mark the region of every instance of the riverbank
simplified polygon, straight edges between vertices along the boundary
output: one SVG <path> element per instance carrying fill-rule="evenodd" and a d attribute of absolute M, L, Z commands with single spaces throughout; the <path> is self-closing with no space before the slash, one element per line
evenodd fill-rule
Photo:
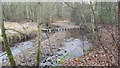
<path fill-rule="evenodd" d="M 101 28 L 98 33 L 100 37 L 99 39 L 101 40 L 96 39 L 94 43 L 93 42 L 94 48 L 86 54 L 82 56 L 74 58 L 75 59 L 65 61 L 63 64 L 63 66 L 114 66 L 112 67 L 117 66 L 119 65 L 119 60 L 118 62 L 119 58 L 119 54 L 118 50 L 119 52 L 118 48 L 119 46 L 115 44 L 118 42 L 114 42 L 117 40 L 116 30 L 117 30 L 115 25 L 111 25 L 113 26 L 104 26 L 107 28 Z"/>
<path fill-rule="evenodd" d="M 81 31 L 77 31 L 61 32 L 57 32 L 55 33 L 51 36 L 49 36 L 49 39 L 47 39 L 42 42 L 41 53 L 41 63 L 39 63 L 43 66 L 48 65 L 53 66 L 57 64 L 58 60 L 62 58 L 64 60 L 71 59 L 75 57 L 78 57 L 84 54 L 83 51 L 84 47 L 86 51 L 88 49 L 92 46 L 91 45 L 88 41 L 87 36 L 86 38 L 86 34 L 83 30 Z M 21 53 L 16 56 L 15 55 L 15 59 L 18 65 L 23 65 L 21 66 L 27 65 L 34 66 L 36 62 L 35 59 L 36 61 L 37 45 L 38 44 L 35 44 L 36 43 L 38 42 L 35 42 L 34 44 L 34 46 L 32 46 L 32 47 L 25 50 Z M 9 63 L 8 60 L 5 62 L 3 62 L 3 66 L 4 66 L 8 65 L 9 67 Z M 66 24 L 65 26 L 68 26 L 63 28 L 69 28 L 72 26 L 70 24 L 70 26 Z M 65 57 L 64 59 L 61 57 L 67 56 L 68 54 L 68 58 L 66 59 Z M 73 25 L 72 27 L 77 27 Z M 85 44 L 83 48 L 83 43 Z M 69 48 L 70 46 L 71 48 L 71 49 Z M 38 40 L 34 40 L 36 41 L 37 41 Z M 64 27 L 60 27 L 62 28 Z"/>

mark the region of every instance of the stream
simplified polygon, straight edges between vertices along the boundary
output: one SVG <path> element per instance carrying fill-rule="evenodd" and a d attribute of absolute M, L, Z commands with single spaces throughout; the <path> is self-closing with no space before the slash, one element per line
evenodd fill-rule
<path fill-rule="evenodd" d="M 42 66 L 47 66 L 45 65 L 50 66 L 59 66 L 63 65 L 60 63 L 65 60 L 72 59 L 76 57 L 78 57 L 84 55 L 86 51 L 90 49 L 92 46 L 92 42 L 91 44 L 88 40 L 87 34 L 86 34 L 82 31 L 74 31 L 76 32 L 72 31 L 68 31 L 70 32 L 65 32 L 67 37 L 66 38 L 62 38 L 62 40 L 63 40 L 61 44 L 63 45 L 59 47 L 58 46 L 57 51 L 55 51 L 54 50 L 53 55 L 47 56 L 44 58 L 40 64 Z M 35 39 L 30 40 L 28 41 L 15 44 L 17 46 L 11 47 L 11 48 L 13 55 L 14 56 L 18 55 L 24 51 L 28 49 L 33 47 L 33 46 L 37 45 L 37 43 Z M 7 55 L 5 53 L 7 52 L 3 52 L 1 53 L 0 54 L 0 60 L 2 60 L 2 62 L 0 62 L 1 63 L 6 61 L 7 59 L 8 61 Z M 43 32 L 42 37 L 46 39 L 47 39 L 47 37 Z"/>
<path fill-rule="evenodd" d="M 62 42 L 62 46 L 57 49 L 59 50 L 54 53 L 56 54 L 52 56 L 48 56 L 41 64 L 41 66 L 62 66 L 62 63 L 66 60 L 71 59 L 82 56 L 83 55 L 88 51 L 86 50 L 90 50 L 88 49 L 92 48 L 92 43 L 89 42 L 88 39 L 89 34 L 85 34 L 81 32 L 77 31 L 77 32 L 70 31 L 72 32 L 66 32 L 66 33 L 68 37 L 64 39 L 64 42 Z"/>
<path fill-rule="evenodd" d="M 64 60 L 72 59 L 76 57 L 78 57 L 84 55 L 84 52 L 82 51 L 87 50 L 91 47 L 91 44 L 87 42 L 89 41 L 84 41 L 84 46 L 83 45 L 83 41 L 82 41 L 79 39 L 73 39 L 67 42 L 64 42 L 64 46 L 58 49 L 62 49 L 60 51 L 56 52 L 56 55 L 50 56 L 44 61 L 41 63 L 41 66 L 47 66 L 45 65 L 50 66 L 59 66 L 57 65 L 61 66 L 62 64 L 60 63 L 64 62 Z M 83 49 L 84 47 L 84 50 Z"/>

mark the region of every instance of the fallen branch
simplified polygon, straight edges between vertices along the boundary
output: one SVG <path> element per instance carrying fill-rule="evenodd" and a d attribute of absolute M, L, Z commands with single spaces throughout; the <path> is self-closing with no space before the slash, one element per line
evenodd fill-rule
<path fill-rule="evenodd" d="M 23 35 L 27 35 L 17 30 L 13 29 L 9 29 L 11 28 L 7 29 L 4 30 L 12 30 L 19 33 Z"/>

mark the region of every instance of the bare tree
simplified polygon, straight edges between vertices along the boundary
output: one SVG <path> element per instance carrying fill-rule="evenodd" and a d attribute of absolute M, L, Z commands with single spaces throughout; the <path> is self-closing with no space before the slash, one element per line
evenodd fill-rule
<path fill-rule="evenodd" d="M 118 3 L 118 37 L 117 35 L 118 39 L 117 44 L 120 50 L 120 0 Z M 120 60 L 119 61 L 120 57 L 119 59 L 118 57 L 118 61 L 119 63 L 118 64 L 120 64 L 120 62 L 119 62 Z M 120 52 L 118 53 L 119 55 L 120 53 Z"/>
<path fill-rule="evenodd" d="M 120 39 L 119 35 L 120 37 L 120 31 L 119 33 L 120 29 L 120 0 L 118 3 L 118 31 L 119 29 L 118 33 L 119 41 Z"/>
<path fill-rule="evenodd" d="M 38 6 L 38 13 L 37 11 L 38 15 L 37 17 L 38 27 L 38 44 L 37 57 L 37 63 L 36 64 L 37 68 L 39 67 L 40 62 L 41 50 L 41 18 L 42 20 L 41 15 L 41 7 L 42 5 L 39 1 Z"/>
<path fill-rule="evenodd" d="M 1 19 L 0 17 L 1 29 L 1 31 L 4 44 L 5 49 L 9 60 L 11 65 L 12 66 L 16 66 L 13 68 L 17 68 L 16 63 L 13 57 L 12 51 L 10 49 L 7 37 L 5 30 L 4 23 L 2 20 L 2 3 L 0 1 L 0 12 L 1 10 L 0 15 Z"/>

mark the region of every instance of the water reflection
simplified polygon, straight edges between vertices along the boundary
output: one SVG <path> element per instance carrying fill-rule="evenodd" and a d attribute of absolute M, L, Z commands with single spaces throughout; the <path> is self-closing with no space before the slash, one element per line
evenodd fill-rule
<path fill-rule="evenodd" d="M 81 30 L 77 31 L 79 30 L 74 31 L 76 30 L 72 31 L 68 31 L 64 33 L 66 33 L 66 36 L 62 45 L 63 46 L 59 48 L 59 52 L 58 50 L 55 54 L 56 55 L 50 56 L 46 59 L 44 63 L 41 63 L 42 66 L 48 65 L 52 66 L 59 65 L 61 66 L 62 65 L 58 63 L 58 61 L 62 61 L 75 58 L 76 57 L 77 57 L 81 56 L 85 54 L 85 50 L 87 53 L 87 49 L 88 51 L 91 46 L 92 48 L 92 44 L 88 42 L 90 41 L 87 40 L 87 35 L 86 37 L 87 33 L 87 31 L 86 33 L 83 29 Z M 50 60 L 52 61 L 47 61 Z"/>
<path fill-rule="evenodd" d="M 55 39 L 57 39 L 57 38 L 61 40 L 56 40 L 54 42 L 53 38 L 51 41 L 53 40 L 53 42 L 61 43 L 62 43 L 62 46 L 56 48 L 59 50 L 56 51 L 52 51 L 54 52 L 52 56 L 45 56 L 45 59 L 41 59 L 45 61 L 42 61 L 41 64 L 42 66 L 46 65 L 50 65 L 53 66 L 59 63 L 56 62 L 58 62 L 57 60 L 62 58 L 63 56 L 70 55 L 66 58 L 65 56 L 64 60 L 71 59 L 77 57 L 78 57 L 84 54 L 84 50 L 87 50 L 93 45 L 87 41 L 87 32 L 86 32 L 82 29 L 78 30 L 72 30 L 65 32 L 60 32 L 62 34 L 57 33 L 59 32 L 49 34 L 48 35 L 49 37 L 53 36 L 51 37 L 55 38 L 55 36 L 60 36 Z M 23 52 L 25 50 L 28 48 L 32 48 L 33 45 L 35 45 L 34 42 L 27 41 L 25 42 L 22 43 L 24 44 L 20 44 L 17 48 L 12 49 L 14 56 L 20 53 L 21 49 L 20 51 L 21 48 Z M 8 57 L 5 55 L 4 55 L 1 57 L 0 58 L 5 59 Z M 47 35 L 45 34 L 41 35 L 45 38 L 42 39 L 46 39 L 47 37 Z M 61 37 L 60 35 L 65 35 Z M 62 38 L 64 41 L 61 41 Z M 3 53 L 0 53 L 1 56 Z M 52 43 L 52 44 L 53 45 L 55 43 Z M 47 44 L 46 41 L 45 44 Z M 46 50 L 48 50 L 47 48 Z M 49 61 L 50 60 L 52 61 Z"/>

